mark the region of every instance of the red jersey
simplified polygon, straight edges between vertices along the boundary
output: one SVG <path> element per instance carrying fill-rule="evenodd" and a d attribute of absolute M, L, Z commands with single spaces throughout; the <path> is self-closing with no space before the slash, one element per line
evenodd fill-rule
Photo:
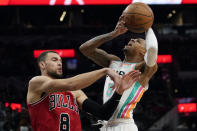
<path fill-rule="evenodd" d="M 57 92 L 55 93 L 51 93 L 44 97 L 40 100 L 37 102 L 30 104 L 28 104 L 27 103 L 30 116 L 32 127 L 34 131 L 81 131 L 81 123 L 80 119 L 78 106 L 76 102 L 76 100 L 71 92 Z"/>

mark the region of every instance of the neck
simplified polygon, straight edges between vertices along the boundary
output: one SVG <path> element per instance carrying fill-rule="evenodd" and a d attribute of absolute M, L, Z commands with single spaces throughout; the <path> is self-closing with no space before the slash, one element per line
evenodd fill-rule
<path fill-rule="evenodd" d="M 42 76 L 46 76 L 52 79 L 55 79 L 51 76 L 50 76 L 45 72 L 41 72 L 41 73 Z"/>
<path fill-rule="evenodd" d="M 124 62 L 125 60 L 125 62 L 134 63 L 138 63 L 142 61 L 142 58 L 140 58 L 136 55 L 137 56 L 125 56 Z"/>

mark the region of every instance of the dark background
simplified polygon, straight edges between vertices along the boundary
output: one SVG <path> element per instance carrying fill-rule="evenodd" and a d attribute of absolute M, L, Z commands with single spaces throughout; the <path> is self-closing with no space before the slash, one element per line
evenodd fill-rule
<path fill-rule="evenodd" d="M 36 60 L 33 56 L 33 50 L 38 49 L 75 49 L 76 53 L 75 57 L 77 66 L 75 69 L 70 69 L 67 65 L 71 58 L 63 58 L 63 69 L 65 78 L 89 71 L 101 68 L 81 54 L 78 49 L 82 43 L 95 36 L 112 31 L 117 23 L 118 19 L 126 5 L 110 5 L 108 6 L 30 6 L 18 6 L 0 7 L 0 96 L 0 130 L 17 130 L 22 125 L 30 127 L 26 103 L 26 98 L 28 82 L 34 76 L 39 75 L 39 71 L 36 64 Z M 168 64 L 159 64 L 159 69 L 150 82 L 149 89 L 144 95 L 142 99 L 134 111 L 134 118 L 140 131 L 147 131 L 155 123 L 162 118 L 169 112 L 175 109 L 174 113 L 177 113 L 177 119 L 169 117 L 170 121 L 176 121 L 175 127 L 171 125 L 170 122 L 160 127 L 159 131 L 163 130 L 191 131 L 197 130 L 196 124 L 196 113 L 178 113 L 176 108 L 178 104 L 176 100 L 181 98 L 186 101 L 186 98 L 192 98 L 192 102 L 196 103 L 196 98 L 197 94 L 196 90 L 197 70 L 196 71 L 197 63 L 196 57 L 197 55 L 197 47 L 196 43 L 197 37 L 197 5 L 153 5 L 151 7 L 154 13 L 155 17 L 153 28 L 158 39 L 159 47 L 159 54 L 172 54 L 172 63 Z M 144 37 L 144 34 L 135 34 L 127 31 L 127 33 L 105 44 L 101 47 L 108 52 L 119 56 L 123 59 L 122 49 L 131 37 Z M 84 90 L 89 97 L 101 104 L 103 87 L 105 78 L 103 78 L 91 86 Z M 98 130 L 97 126 L 90 126 L 98 119 L 81 111 L 81 119 L 84 131 L 91 131 Z M 22 112 L 13 111 L 9 108 L 4 107 L 5 102 L 23 104 Z M 63 11 L 66 11 L 66 16 L 62 22 L 59 20 Z M 170 12 L 173 17 L 168 17 Z"/>

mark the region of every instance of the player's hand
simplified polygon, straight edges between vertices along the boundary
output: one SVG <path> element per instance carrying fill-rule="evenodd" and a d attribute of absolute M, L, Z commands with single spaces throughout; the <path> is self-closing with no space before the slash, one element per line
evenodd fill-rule
<path fill-rule="evenodd" d="M 139 70 L 136 70 L 132 71 L 128 73 L 122 77 L 121 82 L 119 88 L 116 88 L 116 92 L 119 94 L 123 94 L 124 91 L 128 89 L 138 80 L 139 80 L 139 79 L 141 72 L 137 71 Z"/>
<path fill-rule="evenodd" d="M 128 30 L 126 26 L 125 25 L 124 17 L 122 14 L 119 18 L 119 20 L 114 30 L 114 33 L 118 36 L 127 32 Z"/>
<path fill-rule="evenodd" d="M 109 68 L 107 74 L 113 81 L 114 83 L 115 84 L 111 87 L 109 88 L 116 89 L 114 88 L 119 88 L 121 80 L 121 77 L 113 70 Z"/>

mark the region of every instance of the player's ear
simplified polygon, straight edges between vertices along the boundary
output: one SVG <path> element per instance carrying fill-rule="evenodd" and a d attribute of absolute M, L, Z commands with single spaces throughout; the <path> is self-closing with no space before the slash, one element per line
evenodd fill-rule
<path fill-rule="evenodd" d="M 39 64 L 40 69 L 45 69 L 46 65 L 44 61 L 40 61 Z"/>

